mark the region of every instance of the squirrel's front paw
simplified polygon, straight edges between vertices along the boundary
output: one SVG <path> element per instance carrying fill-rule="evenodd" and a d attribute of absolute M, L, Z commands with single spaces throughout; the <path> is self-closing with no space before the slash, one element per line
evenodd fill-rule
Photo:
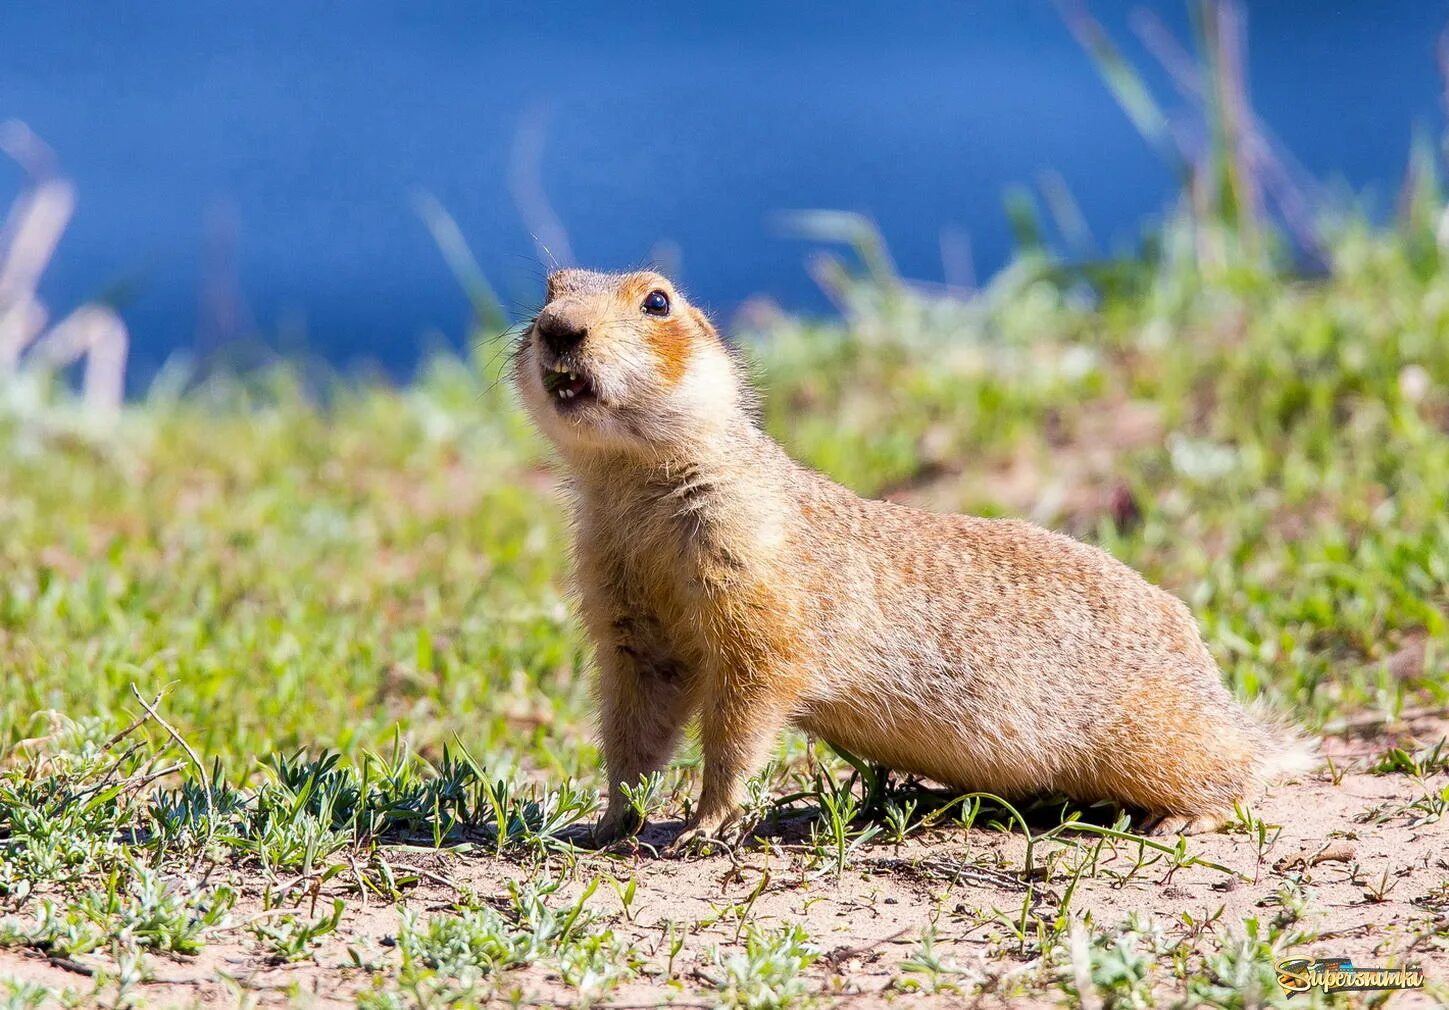
<path fill-rule="evenodd" d="M 723 816 L 708 818 L 697 816 L 685 825 L 678 835 L 663 851 L 663 855 L 672 858 L 688 854 L 709 855 L 721 850 L 731 851 L 734 847 L 726 836 L 726 830 L 735 819 L 731 816 Z"/>
<path fill-rule="evenodd" d="M 596 849 L 610 848 L 636 840 L 639 832 L 643 830 L 644 821 L 628 809 L 616 809 L 611 807 L 594 827 L 589 837 L 590 844 Z"/>
<path fill-rule="evenodd" d="M 715 854 L 718 849 L 729 847 L 725 840 L 700 828 L 687 828 L 682 830 L 670 844 L 661 853 L 667 858 L 681 858 L 687 855 L 709 856 Z"/>

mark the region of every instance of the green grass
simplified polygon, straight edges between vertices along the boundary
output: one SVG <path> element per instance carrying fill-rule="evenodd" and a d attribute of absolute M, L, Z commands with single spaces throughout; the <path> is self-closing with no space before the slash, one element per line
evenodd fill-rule
<path fill-rule="evenodd" d="M 320 403 L 286 369 L 136 402 L 113 427 L 95 430 L 58 395 L 47 409 L 0 418 L 0 658 L 0 899 L 26 913 L 7 919 L 0 945 L 58 956 L 110 951 L 121 991 L 145 981 L 144 953 L 194 950 L 228 923 L 229 884 L 158 888 L 156 872 L 172 864 L 232 866 L 290 912 L 247 929 L 271 963 L 303 962 L 338 925 L 328 906 L 298 908 L 286 880 L 347 882 L 354 895 L 391 902 L 418 880 L 394 847 L 443 848 L 541 865 L 571 851 L 570 831 L 595 817 L 602 769 L 590 735 L 587 648 L 566 604 L 566 531 L 541 446 L 489 364 L 498 349 L 485 344 L 474 362 L 439 357 L 413 385 L 337 384 Z M 1401 232 L 1352 229 L 1341 234 L 1327 278 L 1300 283 L 1268 267 L 1213 281 L 1168 260 L 1138 260 L 1134 284 L 1083 298 L 1079 279 L 1044 255 L 1029 255 L 969 302 L 880 290 L 879 278 L 838 275 L 847 314 L 839 323 L 786 319 L 745 339 L 766 393 L 766 424 L 793 452 L 865 494 L 907 491 L 938 508 L 1030 516 L 1097 542 L 1190 602 L 1231 684 L 1319 730 L 1358 715 L 1449 704 L 1449 273 L 1424 267 Z M 499 997 L 517 966 L 544 962 L 587 1005 L 636 978 L 644 956 L 603 928 L 574 937 L 549 916 L 595 913 L 517 895 L 507 915 L 483 905 L 403 924 L 400 968 L 363 997 L 368 1006 L 426 1006 Z M 881 787 L 863 765 L 858 799 L 847 764 L 789 737 L 750 797 L 762 817 L 819 807 L 797 851 L 811 881 L 829 882 L 871 847 L 897 845 L 929 825 L 1018 823 L 1015 815 L 973 799 L 942 811 Z M 1155 986 L 1178 984 L 1219 1005 L 1266 969 L 1253 924 L 1236 923 L 1233 943 L 1174 967 L 1141 931 L 1097 932 L 1063 966 L 1133 1006 Z M 725 1006 L 782 1006 L 810 990 L 800 973 L 816 956 L 803 937 L 745 930 L 753 900 L 722 912 L 740 923 L 739 946 L 695 972 Z M 1137 849 L 1135 860 L 1098 867 L 1092 839 L 1131 840 L 1117 827 L 1064 846 L 1060 833 L 1034 828 L 1044 872 L 1134 877 L 1193 862 L 1187 851 Z M 1039 917 L 1028 906 L 984 915 L 1012 956 L 1064 951 L 1070 914 Z M 639 809 L 676 817 L 695 788 L 696 751 L 688 747 L 678 766 L 639 788 Z M 1388 749 L 1377 767 L 1426 780 L 1421 820 L 1442 817 L 1441 752 Z M 900 968 L 900 988 L 948 991 L 965 983 L 924 941 Z"/>

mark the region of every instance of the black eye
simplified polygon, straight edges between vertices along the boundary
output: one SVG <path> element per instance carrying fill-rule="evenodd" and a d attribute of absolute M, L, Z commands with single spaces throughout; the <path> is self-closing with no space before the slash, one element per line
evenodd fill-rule
<path fill-rule="evenodd" d="M 642 304 L 643 311 L 647 314 L 659 316 L 666 316 L 670 309 L 670 302 L 668 297 L 662 290 L 654 290 L 647 295 Z"/>

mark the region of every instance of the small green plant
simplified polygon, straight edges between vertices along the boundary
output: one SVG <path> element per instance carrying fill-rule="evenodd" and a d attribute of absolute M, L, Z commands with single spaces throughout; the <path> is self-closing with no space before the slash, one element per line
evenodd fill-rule
<path fill-rule="evenodd" d="M 955 823 L 968 832 L 974 827 L 983 807 L 983 798 L 978 795 L 962 798 L 959 809 L 955 817 Z"/>
<path fill-rule="evenodd" d="M 627 883 L 623 883 L 611 877 L 609 879 L 610 885 L 618 897 L 623 910 L 625 920 L 633 923 L 635 914 L 634 903 L 637 893 L 638 877 L 630 877 Z"/>
<path fill-rule="evenodd" d="M 716 975 L 719 1005 L 730 1010 L 782 1010 L 800 1001 L 810 991 L 800 973 L 820 956 L 801 927 L 791 926 L 775 930 L 763 930 L 751 927 L 746 934 L 744 951 L 725 956 L 717 948 L 712 957 Z"/>
<path fill-rule="evenodd" d="M 1241 931 L 1232 931 L 1222 940 L 1220 949 L 1204 958 L 1200 970 L 1187 977 L 1187 996 L 1198 1005 L 1227 1010 L 1249 1010 L 1280 999 L 1282 992 L 1276 981 L 1276 967 L 1280 951 L 1300 939 L 1278 932 L 1253 917 L 1243 920 Z"/>
<path fill-rule="evenodd" d="M 438 915 L 421 922 L 411 911 L 405 914 L 396 943 L 402 955 L 402 969 L 405 976 L 427 970 L 467 985 L 497 972 L 533 962 L 541 952 L 539 940 L 534 933 L 510 923 L 492 908 L 484 907 L 464 909 L 459 915 Z"/>
<path fill-rule="evenodd" d="M 949 959 L 944 959 L 936 953 L 936 929 L 934 923 L 922 930 L 917 950 L 899 963 L 899 970 L 915 977 L 899 982 L 897 987 L 909 992 L 920 991 L 931 994 L 962 992 L 958 979 L 967 974 L 967 969 Z"/>
<path fill-rule="evenodd" d="M 60 955 L 82 954 L 104 945 L 106 937 L 105 931 L 78 909 L 58 906 L 52 899 L 44 898 L 37 903 L 30 922 L 9 918 L 0 923 L 0 947 L 22 946 Z"/>
<path fill-rule="evenodd" d="M 1115 930 L 1093 933 L 1082 923 L 1072 923 L 1066 944 L 1057 946 L 1054 957 L 1064 968 L 1066 988 L 1080 1006 L 1097 1005 L 1113 1010 L 1138 1010 L 1156 1005 L 1152 991 L 1157 975 L 1156 959 L 1168 951 L 1169 946 L 1161 930 L 1155 923 L 1133 915 Z"/>
<path fill-rule="evenodd" d="M 288 963 L 309 958 L 313 947 L 324 937 L 334 932 L 339 924 L 346 907 L 345 902 L 338 898 L 333 903 L 332 911 L 313 921 L 287 914 L 272 922 L 258 922 L 249 927 L 274 963 Z"/>
<path fill-rule="evenodd" d="M 598 793 L 584 789 L 569 780 L 556 789 L 521 788 L 505 780 L 488 781 L 484 779 L 481 784 L 489 815 L 484 828 L 492 835 L 496 854 L 515 846 L 541 854 L 570 847 L 560 837 L 566 829 L 589 817 L 598 807 Z"/>
<path fill-rule="evenodd" d="M 106 892 L 88 891 L 72 906 L 80 915 L 105 928 L 111 937 L 120 936 L 143 948 L 191 955 L 201 950 L 207 932 L 224 923 L 236 899 L 235 891 L 225 886 L 208 888 L 196 883 L 169 879 L 151 868 L 138 867 L 124 891 L 118 885 L 119 874 L 113 874 Z"/>
<path fill-rule="evenodd" d="M 1374 771 L 1379 774 L 1405 774 L 1420 778 L 1426 778 L 1442 771 L 1449 770 L 1449 749 L 1445 749 L 1449 742 L 1449 738 L 1442 738 L 1431 747 L 1414 752 L 1407 751 L 1398 747 L 1391 748 L 1382 755 L 1374 766 Z"/>
<path fill-rule="evenodd" d="M 772 787 L 772 782 L 781 768 L 776 761 L 770 761 L 758 775 L 752 776 L 746 781 L 744 795 L 740 805 L 742 823 L 757 825 L 765 822 L 777 809 L 777 802 Z"/>
<path fill-rule="evenodd" d="M 39 1010 L 43 1007 L 59 1003 L 56 993 L 44 986 L 34 982 L 15 980 L 2 980 L 0 984 L 0 1010 Z"/>
<path fill-rule="evenodd" d="M 813 849 L 819 858 L 829 861 L 830 869 L 837 875 L 843 872 L 852 855 L 881 832 L 880 824 L 868 824 L 857 829 L 852 826 L 861 812 L 861 803 L 855 796 L 850 781 L 840 782 L 828 777 L 821 777 L 817 779 L 816 796 L 820 805 L 820 819 L 811 826 Z"/>
<path fill-rule="evenodd" d="M 113 871 L 104 890 L 86 890 L 63 906 L 48 898 L 40 900 L 30 923 L 7 918 L 0 926 L 0 946 L 27 946 L 58 955 L 85 954 L 112 943 L 125 947 L 193 955 L 202 948 L 206 933 L 224 924 L 237 896 L 229 887 L 205 887 L 194 883 L 170 880 L 150 868 L 131 865 L 125 869 L 130 882 L 123 884 L 122 869 Z"/>
<path fill-rule="evenodd" d="M 565 983 L 575 989 L 583 1006 L 592 1006 L 620 984 L 636 975 L 641 961 L 640 955 L 631 945 L 617 937 L 611 930 L 584 934 L 562 946 L 558 954 L 560 976 Z"/>
<path fill-rule="evenodd" d="M 1413 823 L 1416 825 L 1435 822 L 1449 814 L 1449 784 L 1436 789 L 1426 786 L 1423 796 L 1409 805 L 1409 810 L 1414 811 L 1417 815 Z"/>
<path fill-rule="evenodd" d="M 1230 830 L 1240 831 L 1250 836 L 1254 843 L 1256 851 L 1255 865 L 1260 873 L 1269 852 L 1275 844 L 1283 829 L 1282 825 L 1270 824 L 1259 818 L 1246 804 L 1234 802 L 1233 816 L 1228 826 Z"/>
<path fill-rule="evenodd" d="M 556 907 L 549 902 L 562 889 L 561 881 L 543 878 L 527 884 L 509 884 L 509 912 L 501 912 L 490 905 L 472 905 L 454 914 L 430 916 L 425 922 L 409 911 L 405 916 L 396 943 L 403 957 L 399 985 L 426 1004 L 444 1006 L 461 1001 L 485 1002 L 502 989 L 501 977 L 510 970 L 553 958 L 566 982 L 577 990 L 585 1005 L 591 1004 L 636 971 L 638 955 L 611 931 L 594 929 L 594 916 L 585 909 L 600 882 L 595 878 L 576 899 Z M 394 998 L 380 993 L 378 1000 Z"/>
<path fill-rule="evenodd" d="M 1386 868 L 1376 880 L 1371 879 L 1363 884 L 1363 893 L 1365 901 L 1370 903 L 1379 904 L 1387 901 L 1389 896 L 1399 883 L 1399 879 L 1396 875 L 1391 881 L 1389 872 Z"/>
<path fill-rule="evenodd" d="M 888 799 L 885 803 L 883 813 L 885 836 L 892 844 L 899 846 L 904 843 L 907 837 L 920 823 L 913 820 L 917 807 L 917 800 L 907 798 L 903 803 L 893 799 Z"/>
<path fill-rule="evenodd" d="M 640 825 L 647 824 L 661 808 L 663 803 L 664 773 L 657 771 L 640 777 L 637 783 L 621 783 L 620 790 L 629 806 L 632 823 Z"/>

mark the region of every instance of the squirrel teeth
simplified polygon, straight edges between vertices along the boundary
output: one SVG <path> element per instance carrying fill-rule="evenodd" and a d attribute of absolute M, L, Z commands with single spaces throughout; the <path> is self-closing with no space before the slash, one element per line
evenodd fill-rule
<path fill-rule="evenodd" d="M 561 400 L 572 399 L 587 388 L 587 384 L 574 372 L 559 368 L 555 368 L 552 373 L 558 377 L 554 392 L 557 398 Z"/>
<path fill-rule="evenodd" d="M 577 397 L 581 394 L 593 392 L 588 379 L 578 373 L 560 365 L 554 364 L 546 366 L 543 375 L 543 384 L 547 392 L 559 400 L 568 400 Z"/>

